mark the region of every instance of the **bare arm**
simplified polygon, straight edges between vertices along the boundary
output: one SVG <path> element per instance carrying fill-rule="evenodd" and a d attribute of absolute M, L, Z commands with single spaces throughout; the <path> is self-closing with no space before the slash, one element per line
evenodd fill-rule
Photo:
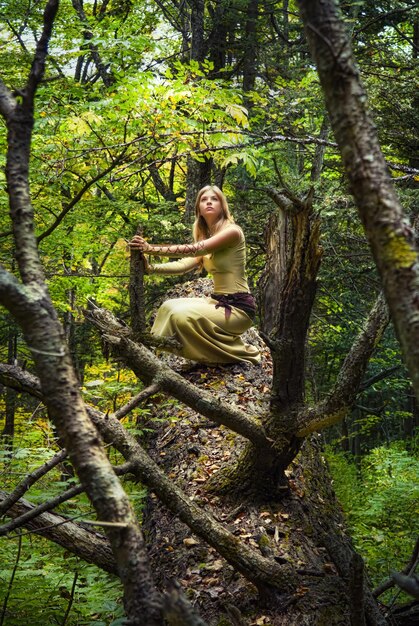
<path fill-rule="evenodd" d="M 149 274 L 174 275 L 181 275 L 197 269 L 199 262 L 199 258 L 191 257 L 186 257 L 173 262 L 164 263 L 160 264 L 146 264 L 146 273 Z"/>
<path fill-rule="evenodd" d="M 138 249 L 147 254 L 152 255 L 172 256 L 176 257 L 189 256 L 199 257 L 223 248 L 230 247 L 239 241 L 241 234 L 240 230 L 236 225 L 231 225 L 210 238 L 189 244 L 162 245 L 150 244 L 138 235 L 134 236 L 129 245 L 132 248 Z"/>

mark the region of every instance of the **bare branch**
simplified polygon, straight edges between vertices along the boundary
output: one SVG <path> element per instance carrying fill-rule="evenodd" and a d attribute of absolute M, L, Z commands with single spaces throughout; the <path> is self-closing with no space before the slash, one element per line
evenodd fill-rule
<path fill-rule="evenodd" d="M 23 536 L 19 535 L 18 540 L 18 548 L 14 565 L 7 589 L 4 599 L 1 613 L 0 618 L 0 624 L 3 625 L 8 603 L 13 585 L 14 580 L 18 566 L 21 554 L 22 548 L 22 537 Z"/>
<path fill-rule="evenodd" d="M 127 338 L 122 338 L 112 346 L 115 351 L 132 369 L 134 373 L 146 382 L 155 382 L 160 388 L 186 404 L 202 415 L 211 419 L 218 424 L 222 424 L 251 441 L 255 446 L 270 449 L 273 443 L 267 438 L 263 427 L 254 418 L 242 411 L 227 404 L 213 397 L 213 395 L 202 389 L 198 388 L 168 366 L 164 364 L 151 352 L 146 348 Z"/>
<path fill-rule="evenodd" d="M 384 370 L 362 382 L 359 391 L 363 391 L 370 387 L 376 383 L 388 377 L 396 371 L 400 369 L 401 365 L 395 365 Z"/>
<path fill-rule="evenodd" d="M 30 73 L 25 90 L 25 94 L 28 99 L 27 105 L 32 109 L 33 105 L 33 100 L 38 85 L 44 75 L 46 58 L 48 53 L 48 47 L 50 38 L 52 33 L 52 29 L 56 14 L 58 10 L 59 0 L 48 0 L 44 13 L 44 22 L 43 31 L 37 44 L 35 54 Z"/>
<path fill-rule="evenodd" d="M 102 535 L 82 527 L 61 516 L 50 513 L 43 513 L 27 523 L 26 528 L 30 531 L 40 535 L 72 552 L 88 563 L 93 563 L 107 572 L 118 575 L 117 568 L 108 539 Z M 8 512 L 8 516 L 15 517 L 23 515 L 32 509 L 33 505 L 25 499 L 20 499 Z M 0 490 L 0 503 L 9 495 L 5 492 Z"/>
<path fill-rule="evenodd" d="M 49 460 L 41 466 L 26 476 L 22 482 L 18 484 L 14 490 L 0 503 L 0 518 L 7 512 L 9 508 L 19 500 L 26 491 L 42 477 L 64 460 L 67 456 L 66 450 L 62 450 L 57 453 Z"/>
<path fill-rule="evenodd" d="M 370 19 L 364 24 L 359 28 L 354 31 L 354 36 L 355 36 L 364 31 L 369 29 L 369 27 L 377 22 L 385 21 L 386 20 L 394 15 L 401 15 L 406 12 L 414 11 L 418 7 L 415 1 L 411 5 L 401 8 L 399 8 L 384 12 L 380 12 L 376 17 Z"/>
<path fill-rule="evenodd" d="M 142 391 L 132 398 L 124 405 L 117 410 L 114 414 L 115 418 L 119 420 L 126 416 L 130 412 L 145 400 L 157 393 L 160 389 L 157 384 L 153 384 L 142 390 Z"/>
<path fill-rule="evenodd" d="M 81 485 L 75 485 L 62 493 L 34 507 L 29 511 L 16 518 L 12 521 L 0 526 L 0 536 L 4 536 L 18 527 L 27 526 L 28 522 L 38 516 L 47 511 L 49 511 L 79 494 L 84 492 L 84 487 Z M 131 463 L 126 463 L 113 468 L 117 475 L 123 475 L 131 471 Z M 0 507 L 4 507 L 6 501 L 14 494 L 10 494 L 0 505 Z M 125 528 L 128 524 L 124 524 Z M 13 504 L 17 501 L 16 499 Z"/>
<path fill-rule="evenodd" d="M 186 404 L 202 415 L 211 419 L 218 424 L 222 424 L 251 441 L 256 446 L 268 449 L 272 448 L 272 442 L 268 439 L 262 426 L 251 416 L 242 411 L 214 398 L 213 395 L 202 389 L 199 389 L 157 358 L 154 354 L 143 345 L 137 343 L 132 340 L 130 329 L 121 325 L 118 321 L 109 311 L 97 308 L 93 311 L 89 311 L 86 315 L 87 319 L 100 328 L 106 341 L 110 344 L 115 355 L 129 365 L 136 375 L 147 384 L 157 384 L 161 390 L 165 391 Z"/>
<path fill-rule="evenodd" d="M 416 541 L 412 554 L 407 565 L 403 569 L 399 574 L 407 576 L 412 575 L 415 570 L 419 560 L 419 537 Z M 373 596 L 378 597 L 382 594 L 389 589 L 394 586 L 397 581 L 393 578 L 389 579 L 377 587 L 373 592 Z"/>
<path fill-rule="evenodd" d="M 6 535 L 17 528 L 27 526 L 30 521 L 38 517 L 43 513 L 51 510 L 60 504 L 85 491 L 81 485 L 77 485 L 68 489 L 61 494 L 32 508 L 24 513 L 16 517 L 11 521 L 0 526 L 0 537 Z M 5 500 L 9 498 L 11 494 L 6 496 Z M 17 501 L 8 509 L 12 508 Z M 10 515 L 7 511 L 5 515 Z M 4 502 L 0 505 L 3 506 Z"/>
<path fill-rule="evenodd" d="M 346 357 L 339 373 L 334 387 L 327 398 L 316 405 L 302 410 L 297 417 L 298 437 L 304 437 L 313 432 L 321 430 L 338 422 L 345 416 L 352 405 L 358 392 L 370 358 L 384 331 L 389 321 L 389 315 L 383 294 L 380 294 L 370 312 L 364 326 L 356 338 L 349 352 Z"/>

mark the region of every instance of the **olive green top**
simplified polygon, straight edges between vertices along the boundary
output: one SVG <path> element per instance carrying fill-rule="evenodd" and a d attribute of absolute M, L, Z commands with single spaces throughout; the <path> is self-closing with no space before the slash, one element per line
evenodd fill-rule
<path fill-rule="evenodd" d="M 246 254 L 245 239 L 242 231 L 240 230 L 241 235 L 239 241 L 233 246 L 217 250 L 211 254 L 203 257 L 203 263 L 206 271 L 212 275 L 214 284 L 214 292 L 218 294 L 231 294 L 239 292 L 249 292 L 249 288 L 246 277 Z"/>

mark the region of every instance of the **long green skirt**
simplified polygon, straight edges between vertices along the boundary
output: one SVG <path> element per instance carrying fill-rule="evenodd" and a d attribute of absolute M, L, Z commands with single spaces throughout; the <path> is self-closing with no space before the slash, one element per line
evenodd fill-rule
<path fill-rule="evenodd" d="M 236 307 L 232 307 L 230 318 L 226 319 L 224 307 L 214 308 L 219 302 L 209 297 L 191 298 L 180 298 L 167 300 L 159 309 L 151 332 L 159 336 L 175 336 L 181 343 L 183 347 L 180 352 L 172 351 L 182 357 L 204 364 L 221 364 L 239 362 L 249 362 L 255 364 L 260 361 L 260 352 L 255 346 L 244 344 L 240 335 L 252 326 L 252 321 L 246 313 Z"/>

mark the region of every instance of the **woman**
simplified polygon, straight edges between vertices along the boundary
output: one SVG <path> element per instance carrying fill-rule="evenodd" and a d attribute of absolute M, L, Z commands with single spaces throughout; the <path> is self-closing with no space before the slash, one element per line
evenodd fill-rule
<path fill-rule="evenodd" d="M 256 347 L 244 344 L 240 335 L 251 326 L 255 311 L 254 300 L 249 291 L 245 270 L 245 242 L 242 230 L 234 222 L 225 196 L 217 186 L 205 186 L 198 194 L 195 207 L 196 215 L 193 231 L 195 243 L 176 245 L 151 245 L 138 235 L 133 237 L 130 246 L 150 255 L 185 257 L 178 261 L 146 266 L 147 272 L 171 275 L 184 273 L 204 267 L 212 276 L 214 283 L 214 292 L 210 298 L 180 298 L 168 300 L 160 307 L 151 332 L 159 336 L 176 336 L 183 346 L 179 354 L 188 359 L 210 365 L 240 362 L 259 363 L 260 355 Z"/>

